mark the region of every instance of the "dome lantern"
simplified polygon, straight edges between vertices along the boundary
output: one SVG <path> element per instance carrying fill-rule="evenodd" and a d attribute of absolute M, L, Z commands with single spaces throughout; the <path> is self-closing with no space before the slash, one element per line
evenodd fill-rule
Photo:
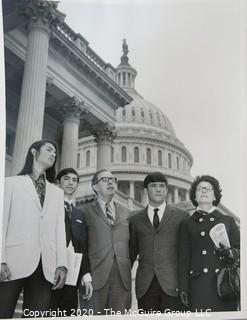
<path fill-rule="evenodd" d="M 117 70 L 116 75 L 116 80 L 117 84 L 123 88 L 128 92 L 131 91 L 135 91 L 135 80 L 137 73 L 137 71 L 130 65 L 128 61 L 129 61 L 128 52 L 129 54 L 128 46 L 126 40 L 127 39 L 123 39 L 122 47 L 122 51 L 123 53 L 121 57 L 121 62 L 117 68 L 115 69 Z"/>

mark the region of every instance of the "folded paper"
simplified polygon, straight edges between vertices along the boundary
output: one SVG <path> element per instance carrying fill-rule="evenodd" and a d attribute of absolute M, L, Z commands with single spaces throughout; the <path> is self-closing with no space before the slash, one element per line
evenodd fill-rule
<path fill-rule="evenodd" d="M 220 223 L 216 225 L 210 230 L 209 234 L 216 247 L 220 248 L 220 247 L 219 243 L 223 244 L 225 247 L 230 248 L 230 244 L 226 229 L 224 224 L 222 223 Z"/>

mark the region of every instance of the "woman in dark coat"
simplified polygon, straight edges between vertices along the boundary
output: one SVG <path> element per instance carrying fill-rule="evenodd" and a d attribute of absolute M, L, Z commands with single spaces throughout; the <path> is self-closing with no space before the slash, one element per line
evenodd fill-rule
<path fill-rule="evenodd" d="M 204 175 L 196 178 L 191 187 L 190 194 L 190 198 L 192 202 L 197 208 L 194 214 L 189 218 L 183 221 L 180 227 L 179 238 L 179 289 L 182 302 L 192 311 L 233 311 L 237 310 L 237 299 L 229 300 L 225 301 L 220 299 L 217 294 L 217 287 L 216 282 L 217 278 L 217 274 L 224 265 L 226 260 L 234 260 L 239 258 L 240 240 L 239 229 L 232 217 L 221 214 L 217 208 L 221 198 L 221 189 L 218 180 L 208 175 Z M 210 229 L 219 223 L 224 223 L 227 232 L 231 247 L 227 248 L 223 246 L 219 249 L 216 248 L 209 234 Z"/>

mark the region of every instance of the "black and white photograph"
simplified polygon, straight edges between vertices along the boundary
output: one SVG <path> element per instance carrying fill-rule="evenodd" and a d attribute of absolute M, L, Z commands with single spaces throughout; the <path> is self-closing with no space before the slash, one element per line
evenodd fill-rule
<path fill-rule="evenodd" d="M 0 319 L 27 318 L 111 317 L 169 319 L 247 319 L 246 237 L 246 207 L 247 177 L 246 164 L 247 110 L 246 106 L 247 72 L 247 0 L 241 0 L 2 0 L 0 27 L 0 77 L 1 81 L 0 154 Z"/>

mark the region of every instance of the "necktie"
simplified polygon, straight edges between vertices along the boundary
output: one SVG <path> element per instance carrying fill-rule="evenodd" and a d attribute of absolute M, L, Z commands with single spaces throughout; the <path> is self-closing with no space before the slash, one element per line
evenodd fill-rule
<path fill-rule="evenodd" d="M 64 201 L 65 215 L 65 223 L 66 241 L 66 246 L 68 247 L 69 244 L 72 239 L 71 219 L 72 210 L 73 208 L 71 204 L 70 204 L 66 201 Z"/>
<path fill-rule="evenodd" d="M 45 188 L 46 190 L 45 178 L 44 174 L 40 174 L 37 180 L 35 181 L 34 182 L 36 191 L 37 191 L 40 201 L 42 208 L 43 206 L 45 195 Z"/>
<path fill-rule="evenodd" d="M 114 222 L 114 220 L 113 216 L 109 203 L 106 203 L 105 207 L 106 211 L 106 215 L 109 223 L 112 225 Z"/>
<path fill-rule="evenodd" d="M 66 201 L 64 202 L 65 204 L 66 210 L 65 210 L 69 218 L 70 219 L 71 219 L 72 209 L 72 205 Z"/>
<path fill-rule="evenodd" d="M 159 218 L 158 214 L 159 208 L 156 208 L 152 211 L 154 211 L 153 220 L 153 225 L 155 229 L 157 229 L 159 225 Z"/>

